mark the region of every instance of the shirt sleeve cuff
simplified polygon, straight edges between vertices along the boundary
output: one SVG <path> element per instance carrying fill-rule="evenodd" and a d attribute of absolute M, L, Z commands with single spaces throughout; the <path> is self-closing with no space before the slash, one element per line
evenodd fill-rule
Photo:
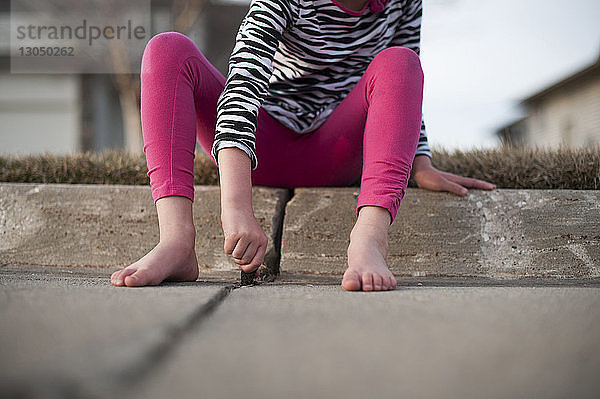
<path fill-rule="evenodd" d="M 253 150 L 244 144 L 236 141 L 222 140 L 218 140 L 214 142 L 211 153 L 218 168 L 218 159 L 217 155 L 219 150 L 226 148 L 238 148 L 244 151 L 249 157 L 251 161 L 251 170 L 255 170 L 258 165 L 258 161 L 256 155 Z"/>
<path fill-rule="evenodd" d="M 415 157 L 421 155 L 425 155 L 432 159 L 432 155 L 430 150 L 426 145 L 425 147 L 419 148 L 417 150 L 415 154 Z"/>

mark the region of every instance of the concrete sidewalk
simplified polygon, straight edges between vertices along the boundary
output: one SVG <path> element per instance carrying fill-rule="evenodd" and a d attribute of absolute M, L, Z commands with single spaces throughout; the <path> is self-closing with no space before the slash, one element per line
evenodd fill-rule
<path fill-rule="evenodd" d="M 598 398 L 600 384 L 600 287 L 495 287 L 411 286 L 384 293 L 346 293 L 337 285 L 280 283 L 241 288 L 234 284 L 196 282 L 135 289 L 111 287 L 106 269 L 79 268 L 73 269 L 7 265 L 0 268 L 0 396 L 4 398 L 238 398 L 484 398 L 542 397 L 547 398 Z"/>

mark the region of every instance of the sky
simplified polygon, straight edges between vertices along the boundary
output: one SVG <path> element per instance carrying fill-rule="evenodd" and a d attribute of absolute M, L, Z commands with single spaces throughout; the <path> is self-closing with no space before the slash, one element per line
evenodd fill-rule
<path fill-rule="evenodd" d="M 494 131 L 524 115 L 518 106 L 520 100 L 593 63 L 600 54 L 600 1 L 593 0 L 424 0 L 422 25 L 421 58 L 425 79 L 423 112 L 431 146 L 440 146 L 450 149 L 467 149 L 489 147 L 498 144 Z"/>
<path fill-rule="evenodd" d="M 429 142 L 432 146 L 463 150 L 496 146 L 500 143 L 493 132 L 524 115 L 518 105 L 519 101 L 593 63 L 600 55 L 600 0 L 423 0 L 423 11 L 421 45 L 421 61 L 425 78 L 423 109 Z M 248 0 L 236 0 L 247 4 Z"/>

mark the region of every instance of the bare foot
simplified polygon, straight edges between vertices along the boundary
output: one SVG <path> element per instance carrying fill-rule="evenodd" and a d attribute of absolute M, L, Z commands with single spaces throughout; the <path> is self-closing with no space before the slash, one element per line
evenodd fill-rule
<path fill-rule="evenodd" d="M 150 285 L 157 285 L 164 281 L 195 281 L 199 275 L 197 259 L 195 252 L 195 228 L 193 224 L 192 199 L 182 196 L 173 195 L 160 198 L 155 202 L 159 221 L 160 238 L 159 243 L 147 254 L 137 261 L 125 268 L 116 272 L 111 275 L 111 283 L 116 286 L 123 286 L 136 287 Z"/>
<path fill-rule="evenodd" d="M 199 275 L 197 259 L 194 246 L 175 240 L 160 242 L 146 255 L 134 263 L 123 269 L 116 272 L 111 275 L 111 283 L 116 286 L 121 286 L 136 287 L 150 285 L 157 285 L 164 281 L 195 281 Z"/>
<path fill-rule="evenodd" d="M 342 287 L 349 291 L 376 291 L 391 290 L 395 289 L 397 282 L 395 278 L 388 268 L 385 260 L 388 252 L 387 227 L 389 226 L 389 216 L 386 216 L 385 225 L 374 223 L 361 223 L 360 217 L 353 229 L 350 238 L 350 244 L 347 251 L 348 259 L 348 267 L 344 274 L 342 281 Z"/>

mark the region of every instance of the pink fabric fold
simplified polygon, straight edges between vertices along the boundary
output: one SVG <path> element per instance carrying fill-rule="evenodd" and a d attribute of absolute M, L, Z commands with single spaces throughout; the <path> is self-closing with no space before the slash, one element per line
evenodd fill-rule
<path fill-rule="evenodd" d="M 371 12 L 376 13 L 382 12 L 389 1 L 390 0 L 370 0 L 369 5 Z"/>

